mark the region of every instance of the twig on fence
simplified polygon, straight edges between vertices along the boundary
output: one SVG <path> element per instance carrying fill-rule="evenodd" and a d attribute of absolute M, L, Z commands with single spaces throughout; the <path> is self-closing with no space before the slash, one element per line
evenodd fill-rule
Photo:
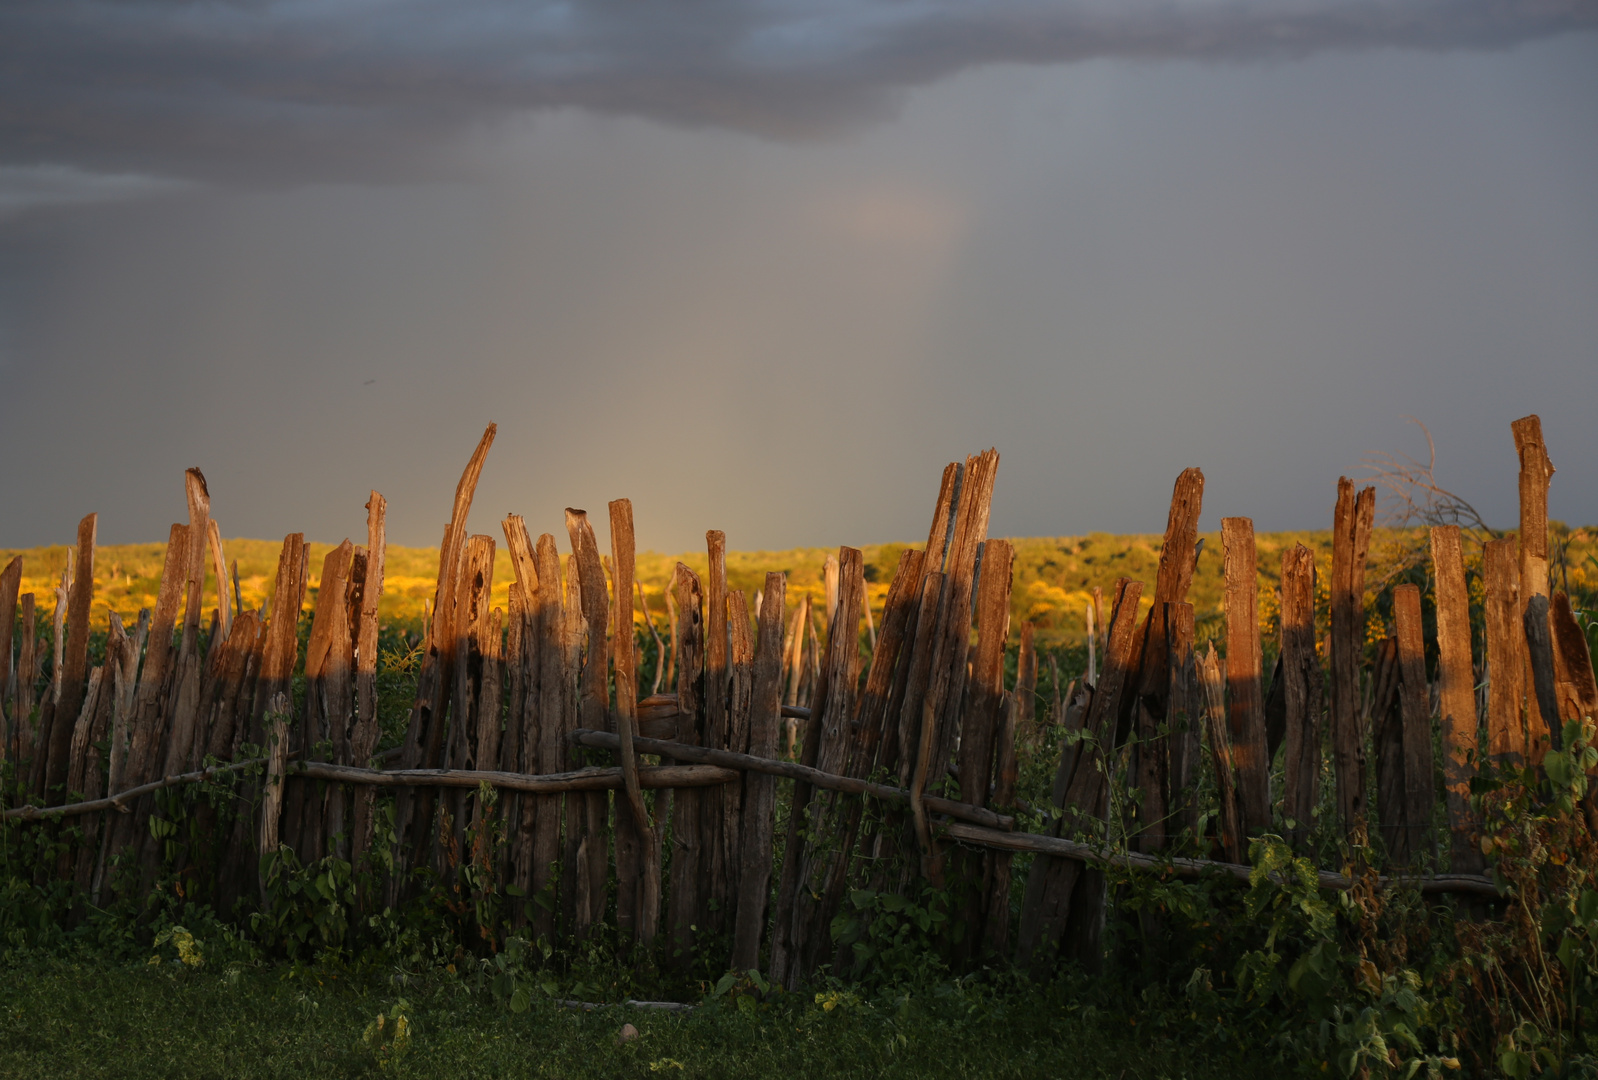
<path fill-rule="evenodd" d="M 776 760 L 669 741 L 635 737 L 634 746 L 640 752 L 735 769 L 755 771 L 806 782 L 820 788 L 905 804 L 909 802 L 909 792 L 905 789 L 830 773 L 786 760 Z M 922 797 L 928 811 L 1001 829 L 1014 828 L 1014 817 L 931 795 Z M 619 741 L 616 734 L 580 728 L 571 735 L 573 741 L 590 748 L 616 750 Z"/>
<path fill-rule="evenodd" d="M 309 778 L 366 785 L 404 787 L 421 786 L 475 789 L 484 782 L 495 788 L 543 794 L 625 788 L 623 772 L 618 768 L 588 768 L 571 772 L 535 775 L 488 770 L 426 769 L 384 771 L 316 762 L 300 765 L 294 771 Z M 696 787 L 716 786 L 738 779 L 738 771 L 728 768 L 697 764 L 685 766 L 638 766 L 638 781 L 641 788 Z"/>
<path fill-rule="evenodd" d="M 49 820 L 112 809 L 125 813 L 131 813 L 131 807 L 127 804 L 141 796 L 164 788 L 183 784 L 200 782 L 216 776 L 264 764 L 266 758 L 253 758 L 229 764 L 212 766 L 201 770 L 167 777 L 131 788 L 109 797 L 52 807 L 39 807 L 30 804 L 4 811 L 3 820 L 19 820 L 30 821 Z"/>
<path fill-rule="evenodd" d="M 319 779 L 367 786 L 476 788 L 485 781 L 492 787 L 545 794 L 568 791 L 617 789 L 623 786 L 621 770 L 614 768 L 590 768 L 564 773 L 537 775 L 478 770 L 421 769 L 388 771 L 315 762 L 287 764 L 285 773 Z M 197 782 L 267 763 L 268 758 L 253 758 L 168 777 L 123 791 L 114 796 L 52 807 L 24 806 L 5 811 L 2 820 L 41 821 L 113 809 L 126 813 L 132 812 L 128 804 L 139 797 L 164 788 Z M 689 766 L 645 766 L 638 769 L 642 788 L 715 786 L 738 779 L 735 769 L 697 764 Z M 377 757 L 394 757 L 398 749 Z"/>
<path fill-rule="evenodd" d="M 1419 428 L 1427 441 L 1428 459 L 1424 464 L 1404 453 L 1372 452 L 1364 455 L 1363 460 L 1371 481 L 1385 489 L 1380 508 L 1383 523 L 1398 529 L 1449 524 L 1458 525 L 1479 542 L 1497 537 L 1499 533 L 1488 526 L 1475 508 L 1462 497 L 1441 487 L 1434 477 L 1436 458 L 1435 443 L 1426 425 L 1414 417 L 1405 416 Z M 1419 562 L 1425 555 L 1424 546 L 1415 548 L 1413 562 Z"/>
<path fill-rule="evenodd" d="M 1247 882 L 1254 869 L 1247 865 L 1191 858 L 1163 857 L 1130 852 L 1110 852 L 1086 843 L 1023 832 L 1005 832 L 968 824 L 950 823 L 943 829 L 949 838 L 1004 850 L 1041 853 L 1083 861 L 1194 877 L 1208 870 L 1214 870 Z M 1483 875 L 1451 874 L 1418 877 L 1386 876 L 1376 879 L 1379 888 L 1417 886 L 1422 893 L 1452 892 L 1497 897 L 1504 895 L 1491 878 Z M 1317 871 L 1320 888 L 1346 891 L 1362 880 L 1327 871 Z"/>

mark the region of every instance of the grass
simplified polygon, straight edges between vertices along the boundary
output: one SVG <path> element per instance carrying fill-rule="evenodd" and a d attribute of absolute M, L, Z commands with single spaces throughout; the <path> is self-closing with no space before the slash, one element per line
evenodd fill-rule
<path fill-rule="evenodd" d="M 898 1077 L 934 1078 L 1129 1077 L 1245 1077 L 1264 1074 L 1263 1063 L 1250 1064 L 1241 1051 L 1207 1053 L 1193 1046 L 1192 1033 L 1163 1033 L 1133 1014 L 1102 1012 L 1060 988 L 1003 994 L 946 984 L 923 995 L 873 1005 L 848 996 L 830 1010 L 801 995 L 786 995 L 747 1014 L 716 1000 L 686 1015 L 622 1007 L 586 1012 L 542 1000 L 518 1014 L 447 975 L 399 988 L 386 979 L 301 968 L 257 967 L 222 973 L 43 959 L 0 979 L 0 1076 L 144 1079 L 148 1077 L 310 1078 L 389 1074 L 404 1077 Z M 392 1015 L 402 996 L 412 1039 L 401 1058 L 381 1064 L 362 1038 L 380 1011 Z M 640 1032 L 636 1040 L 621 1042 L 617 1035 L 628 1022 Z"/>

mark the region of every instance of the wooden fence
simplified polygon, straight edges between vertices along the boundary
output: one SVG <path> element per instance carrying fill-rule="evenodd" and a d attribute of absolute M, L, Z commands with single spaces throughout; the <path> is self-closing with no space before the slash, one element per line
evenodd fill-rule
<path fill-rule="evenodd" d="M 1366 665 L 1365 577 L 1375 493 L 1338 482 L 1327 638 L 1317 641 L 1315 561 L 1301 545 L 1282 554 L 1278 663 L 1265 679 L 1252 522 L 1224 519 L 1225 650 L 1196 649 L 1191 585 L 1204 476 L 1193 468 L 1178 477 L 1148 615 L 1139 618 L 1144 582 L 1117 581 L 1091 668 L 1050 719 L 1064 727 L 1050 807 L 1018 804 L 1018 745 L 1040 729 L 1031 626 L 1021 626 L 1015 678 L 1006 686 L 1012 546 L 986 535 L 999 455 L 991 450 L 945 468 L 925 548 L 903 552 L 878 620 L 866 606 L 862 553 L 844 546 L 827 566 L 825 612 L 785 604 L 785 576 L 769 573 L 755 603 L 726 585 L 724 535 L 710 531 L 707 577 L 679 563 L 668 591 L 670 645 L 643 611 L 657 661 L 650 694 L 640 697 L 632 505 L 611 502 L 608 561 L 583 510 L 566 510 L 567 556 L 513 514 L 502 523 L 515 574 L 507 612 L 489 606 L 496 540 L 464 529 L 495 427 L 489 427 L 461 478 L 442 546 L 413 705 L 402 744 L 382 752 L 377 713 L 377 605 L 383 589 L 385 499 L 372 492 L 365 546 L 344 542 L 324 558 L 303 658 L 297 631 L 310 570 L 301 534 L 284 539 L 270 610 L 241 611 L 200 471 L 186 473 L 189 522 L 172 526 L 158 601 L 131 630 L 111 614 L 103 664 L 88 664 L 97 518 L 83 519 L 70 572 L 57 591 L 50 684 L 40 690 L 34 595 L 18 596 L 20 558 L 0 572 L 0 678 L 13 783 L 6 820 L 55 831 L 50 863 L 34 873 L 73 882 L 79 906 L 144 895 L 166 879 L 226 913 L 254 901 L 290 850 L 301 865 L 336 856 L 356 867 L 366 907 L 402 902 L 431 880 L 507 898 L 507 926 L 551 940 L 589 936 L 602 924 L 671 964 L 698 954 L 793 986 L 822 964 L 848 965 L 830 930 L 851 889 L 902 893 L 924 880 L 965 890 L 963 949 L 1044 968 L 1061 955 L 1092 960 L 1106 908 L 1105 862 L 1166 872 L 1246 874 L 1247 837 L 1275 830 L 1302 847 L 1328 776 L 1337 829 L 1380 836 L 1390 871 L 1428 890 L 1496 895 L 1475 834 L 1468 785 L 1477 760 L 1535 762 L 1560 740 L 1561 720 L 1598 715 L 1591 659 L 1567 597 L 1548 589 L 1546 496 L 1552 471 L 1535 415 L 1512 425 L 1521 463 L 1519 536 L 1486 544 L 1484 649 L 1474 653 L 1460 531 L 1451 525 L 1430 530 L 1437 661 L 1428 681 L 1419 588 L 1396 587 L 1393 630 Z M 175 820 L 172 789 L 204 782 L 216 793 Z M 1126 809 L 1109 803 L 1115 774 L 1138 793 Z M 207 566 L 221 586 L 205 632 Z M 1032 855 L 1029 870 L 1012 893 L 1015 854 Z M 1435 788 L 1434 693 L 1443 766 Z M 1112 812 L 1125 848 L 1103 843 Z M 1326 870 L 1322 885 L 1347 889 L 1350 879 Z M 1047 828 L 1018 831 L 1020 815 Z"/>

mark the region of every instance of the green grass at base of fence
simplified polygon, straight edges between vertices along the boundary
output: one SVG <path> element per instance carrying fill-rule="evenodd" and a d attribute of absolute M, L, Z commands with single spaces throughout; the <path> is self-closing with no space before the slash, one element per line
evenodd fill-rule
<path fill-rule="evenodd" d="M 0 1076 L 229 1078 L 378 1076 L 417 1077 L 912 1077 L 921 1078 L 1142 1077 L 1243 1078 L 1263 1074 L 1263 1062 L 1248 1062 L 1238 1048 L 1196 1046 L 1192 1031 L 1161 1030 L 1159 1019 L 1113 1010 L 1060 986 L 1003 992 L 950 982 L 873 1001 L 846 990 L 783 995 L 760 1005 L 713 999 L 687 1015 L 625 1007 L 584 1012 L 545 998 L 516 1013 L 489 994 L 444 975 L 408 980 L 278 965 L 221 972 L 180 970 L 181 964 L 130 966 L 42 959 L 0 977 Z M 634 1040 L 618 1039 L 625 1023 L 638 1029 Z"/>

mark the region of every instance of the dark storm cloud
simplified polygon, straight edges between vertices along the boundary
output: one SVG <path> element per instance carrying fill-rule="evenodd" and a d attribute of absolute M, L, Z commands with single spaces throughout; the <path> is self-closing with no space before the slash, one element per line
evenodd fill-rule
<path fill-rule="evenodd" d="M 638 115 L 675 124 L 720 126 L 780 138 L 806 138 L 877 114 L 898 91 L 986 62 L 1048 63 L 1100 57 L 1250 59 L 1383 45 L 1428 49 L 1496 47 L 1598 25 L 1598 8 L 1588 0 L 1076 0 L 1061 2 L 938 0 L 758 3 L 566 3 L 392 0 L 200 2 L 185 0 L 11 0 L 0 8 L 0 165 L 61 167 L 122 175 L 258 181 L 416 176 L 448 168 L 439 148 L 448 137 L 515 111 L 568 106 Z M 50 176 L 32 172 L 9 178 L 51 202 Z M 83 176 L 65 175 L 69 202 L 86 188 Z M 106 199 L 139 184 L 128 181 L 105 190 Z"/>

